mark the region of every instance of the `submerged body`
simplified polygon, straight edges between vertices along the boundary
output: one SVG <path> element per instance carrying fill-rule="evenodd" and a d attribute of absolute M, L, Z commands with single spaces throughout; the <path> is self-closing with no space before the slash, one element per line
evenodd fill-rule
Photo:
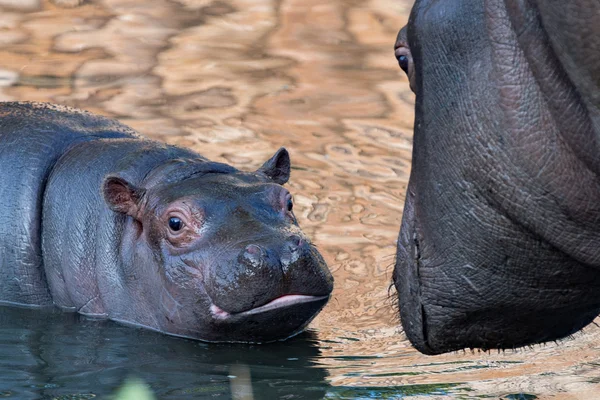
<path fill-rule="evenodd" d="M 291 196 L 282 186 L 288 180 L 290 168 L 288 154 L 283 148 L 255 172 L 241 172 L 228 165 L 210 161 L 189 150 L 146 139 L 118 122 L 74 109 L 40 103 L 0 103 L 0 298 L 1 303 L 31 306 L 54 305 L 84 314 L 107 318 L 175 335 L 210 341 L 264 342 L 286 338 L 302 330 L 326 303 L 332 290 L 332 278 L 322 258 L 301 231 L 293 215 Z"/>
<path fill-rule="evenodd" d="M 394 282 L 398 290 L 401 320 L 408 338 L 421 351 L 431 355 L 463 348 L 509 348 L 548 341 L 567 336 L 591 322 L 600 313 L 600 3 L 592 0 L 554 1 L 519 0 L 453 1 L 416 0 L 407 27 L 397 36 L 396 55 L 416 94 L 415 129 L 412 168 L 399 240 Z"/>

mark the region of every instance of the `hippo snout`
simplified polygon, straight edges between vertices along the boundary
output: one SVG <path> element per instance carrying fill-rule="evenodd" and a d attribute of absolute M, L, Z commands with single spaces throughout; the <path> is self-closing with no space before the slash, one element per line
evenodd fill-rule
<path fill-rule="evenodd" d="M 220 314 L 235 315 L 255 310 L 285 296 L 297 296 L 328 297 L 332 289 L 332 279 L 321 256 L 313 250 L 309 242 L 300 235 L 292 234 L 282 241 L 276 240 L 241 245 L 241 250 L 230 262 L 217 265 L 206 283 L 206 289 L 213 304 Z"/>
<path fill-rule="evenodd" d="M 282 265 L 287 265 L 298 259 L 301 251 L 301 247 L 305 244 L 303 240 L 299 235 L 291 235 L 281 248 L 279 258 Z M 253 265 L 258 266 L 264 263 L 268 256 L 267 251 L 259 245 L 253 244 L 249 244 L 242 253 L 242 262 L 248 262 Z"/>

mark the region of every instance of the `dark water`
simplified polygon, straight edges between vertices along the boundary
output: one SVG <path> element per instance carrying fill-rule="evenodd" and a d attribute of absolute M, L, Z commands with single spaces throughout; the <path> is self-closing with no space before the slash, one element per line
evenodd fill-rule
<path fill-rule="evenodd" d="M 381 373 L 377 356 L 347 356 L 340 354 L 332 360 L 323 353 L 329 348 L 327 340 L 319 340 L 315 332 L 309 331 L 288 341 L 266 345 L 209 345 L 200 342 L 171 337 L 149 331 L 53 310 L 35 310 L 0 306 L 0 398 L 37 399 L 74 399 L 109 398 L 129 379 L 139 380 L 160 399 L 216 398 L 233 399 L 378 399 L 421 398 L 480 398 L 533 399 L 539 396 L 521 391 L 516 384 L 500 380 L 484 381 L 474 387 L 466 382 L 429 383 L 398 385 L 368 385 L 369 376 L 375 381 L 387 377 L 413 377 L 442 374 L 474 373 L 478 370 L 496 370 L 496 375 L 502 375 L 504 369 L 525 367 L 524 362 L 509 357 L 486 363 L 474 363 L 459 357 L 443 360 L 431 358 L 424 364 L 414 364 L 395 357 L 396 372 Z M 595 398 L 600 371 L 595 371 L 599 363 L 579 361 L 580 372 L 571 377 L 550 371 L 529 382 L 531 393 L 542 389 L 555 391 L 553 398 Z M 357 368 L 355 375 L 366 381 L 364 385 L 335 385 L 336 361 L 346 364 L 342 369 Z M 576 396 L 567 396 L 563 387 L 587 389 Z"/>
<path fill-rule="evenodd" d="M 111 395 L 129 378 L 140 379 L 160 398 L 311 399 L 367 399 L 430 398 L 589 399 L 600 398 L 600 329 L 594 326 L 561 343 L 499 353 L 462 352 L 432 357 L 422 356 L 410 346 L 400 327 L 390 282 L 412 152 L 413 97 L 392 53 L 397 31 L 406 21 L 413 1 L 409 0 L 0 0 L 0 100 L 33 100 L 65 104 L 116 118 L 150 137 L 194 149 L 209 158 L 247 170 L 256 169 L 282 145 L 290 151 L 293 167 L 289 188 L 293 195 L 299 223 L 320 249 L 337 282 L 331 302 L 310 325 L 310 333 L 283 343 L 264 346 L 211 346 L 110 323 L 70 315 L 0 307 L 0 398 L 81 399 Z"/>
<path fill-rule="evenodd" d="M 112 394 L 123 382 L 125 377 L 136 377 L 148 383 L 159 398 L 188 398 L 192 397 L 221 398 L 232 398 L 232 385 L 241 373 L 250 373 L 252 388 L 258 398 L 322 398 L 328 390 L 326 369 L 318 366 L 319 348 L 311 334 L 279 344 L 267 346 L 231 346 L 207 345 L 199 342 L 173 338 L 144 330 L 132 328 L 106 321 L 93 320 L 71 314 L 0 307 L 0 397 L 31 398 L 87 398 Z"/>
<path fill-rule="evenodd" d="M 170 337 L 149 331 L 51 310 L 32 310 L 0 306 L 0 398 L 39 399 L 84 399 L 113 395 L 127 377 L 144 381 L 158 398 L 172 399 L 205 398 L 307 399 L 378 398 L 422 393 L 443 394 L 450 385 L 431 385 L 379 388 L 332 387 L 327 380 L 328 370 L 321 362 L 320 344 L 310 331 L 291 340 L 279 343 L 259 346 L 243 345 L 209 345 L 199 342 Z"/>

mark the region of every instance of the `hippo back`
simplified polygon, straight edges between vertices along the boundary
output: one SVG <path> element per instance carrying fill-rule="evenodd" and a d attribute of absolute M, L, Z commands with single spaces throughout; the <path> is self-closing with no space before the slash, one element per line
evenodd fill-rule
<path fill-rule="evenodd" d="M 44 273 L 41 250 L 42 214 L 42 202 L 48 177 L 57 161 L 68 149 L 78 143 L 105 138 L 134 138 L 139 137 L 133 130 L 112 120 L 70 108 L 37 103 L 10 103 L 0 103 L 0 303 L 10 303 L 28 305 L 50 305 L 52 301 Z"/>

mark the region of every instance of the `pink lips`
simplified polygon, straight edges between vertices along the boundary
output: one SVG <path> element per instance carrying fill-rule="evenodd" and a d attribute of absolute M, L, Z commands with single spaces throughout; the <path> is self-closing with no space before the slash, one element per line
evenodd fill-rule
<path fill-rule="evenodd" d="M 210 308 L 215 319 L 224 320 L 232 316 L 243 315 L 251 315 L 289 306 L 326 299 L 329 296 L 319 296 L 297 295 L 284 295 L 262 306 L 238 313 L 234 314 L 231 314 L 212 304 Z"/>

